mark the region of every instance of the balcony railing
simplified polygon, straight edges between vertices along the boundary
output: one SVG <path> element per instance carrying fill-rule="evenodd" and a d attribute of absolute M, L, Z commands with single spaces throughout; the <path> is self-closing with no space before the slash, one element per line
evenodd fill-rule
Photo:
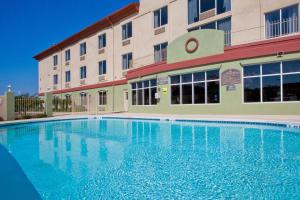
<path fill-rule="evenodd" d="M 266 26 L 265 28 L 266 34 L 266 38 L 268 39 L 282 36 L 290 34 L 297 33 L 299 30 L 299 25 L 297 16 L 292 18 L 290 18 L 283 20 L 270 22 L 266 22 Z"/>
<path fill-rule="evenodd" d="M 225 39 L 224 37 L 225 48 L 226 47 L 231 46 L 231 32 L 229 31 L 225 31 L 224 34 Z"/>

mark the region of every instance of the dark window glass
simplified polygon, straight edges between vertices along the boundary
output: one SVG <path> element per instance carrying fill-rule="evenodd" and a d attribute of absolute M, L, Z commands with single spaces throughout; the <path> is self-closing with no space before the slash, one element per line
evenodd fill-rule
<path fill-rule="evenodd" d="M 219 14 L 227 12 L 231 10 L 231 0 L 217 0 L 217 14 Z"/>
<path fill-rule="evenodd" d="M 149 87 L 149 80 L 145 81 L 144 82 L 144 87 Z"/>
<path fill-rule="evenodd" d="M 137 88 L 136 83 L 133 83 L 132 85 L 132 89 L 136 89 Z"/>
<path fill-rule="evenodd" d="M 194 76 L 194 82 L 201 81 L 205 81 L 205 73 L 203 72 L 199 72 L 201 73 L 195 73 Z"/>
<path fill-rule="evenodd" d="M 137 105 L 137 92 L 138 91 L 134 90 L 132 92 L 132 105 Z"/>
<path fill-rule="evenodd" d="M 161 26 L 168 24 L 168 7 L 167 6 L 163 8 L 161 10 Z"/>
<path fill-rule="evenodd" d="M 143 82 L 138 82 L 137 85 L 138 88 L 142 88 L 143 86 Z"/>
<path fill-rule="evenodd" d="M 180 82 L 180 76 L 179 75 L 177 76 L 172 76 L 171 79 L 171 84 L 179 84 Z"/>
<path fill-rule="evenodd" d="M 283 62 L 283 73 L 299 72 L 300 72 L 300 60 L 295 60 L 297 61 L 293 61 Z"/>
<path fill-rule="evenodd" d="M 87 75 L 86 71 L 86 67 L 84 66 L 85 67 L 81 67 L 80 70 L 80 79 L 85 79 Z"/>
<path fill-rule="evenodd" d="M 283 75 L 283 101 L 300 101 L 300 74 L 290 74 L 288 75 Z"/>
<path fill-rule="evenodd" d="M 243 72 L 244 70 L 244 74 L 245 78 L 247 76 L 255 76 L 260 75 L 260 65 L 254 65 L 252 66 L 248 66 L 244 67 Z"/>
<path fill-rule="evenodd" d="M 192 104 L 193 100 L 192 102 L 192 84 L 183 84 L 182 87 L 182 104 Z"/>
<path fill-rule="evenodd" d="M 262 78 L 263 96 L 263 101 L 266 102 L 276 102 L 281 101 L 280 81 L 280 76 L 267 76 L 269 77 L 264 77 Z"/>
<path fill-rule="evenodd" d="M 212 82 L 208 82 L 207 85 L 207 103 L 219 103 L 220 99 L 219 92 L 219 83 L 218 81 L 214 81 Z"/>
<path fill-rule="evenodd" d="M 65 74 L 65 80 L 66 82 L 70 82 L 71 80 L 71 72 L 70 71 L 66 71 Z"/>
<path fill-rule="evenodd" d="M 285 8 L 282 9 L 282 23 L 281 27 L 282 33 L 283 35 L 293 33 L 298 32 L 298 4 L 296 5 Z"/>
<path fill-rule="evenodd" d="M 244 81 L 244 102 L 248 103 L 255 102 L 259 102 L 261 101 L 260 96 L 260 77 L 257 77 L 253 78 L 245 78 Z"/>
<path fill-rule="evenodd" d="M 54 66 L 58 65 L 58 56 L 56 54 L 53 58 L 53 62 Z"/>
<path fill-rule="evenodd" d="M 143 105 L 143 91 L 144 90 L 140 89 L 138 91 L 138 105 Z"/>
<path fill-rule="evenodd" d="M 201 13 L 215 8 L 215 0 L 201 0 Z"/>
<path fill-rule="evenodd" d="M 212 71 L 208 71 L 207 74 L 207 80 L 214 80 L 219 79 L 219 70 L 214 70 Z"/>
<path fill-rule="evenodd" d="M 210 23 L 209 23 L 201 26 L 201 29 L 216 29 L 216 23 L 214 22 Z"/>
<path fill-rule="evenodd" d="M 85 43 L 81 43 L 80 46 L 80 56 L 87 54 L 86 53 L 86 43 L 84 42 Z"/>
<path fill-rule="evenodd" d="M 172 85 L 171 88 L 171 104 L 180 104 L 180 86 L 178 85 Z"/>
<path fill-rule="evenodd" d="M 157 104 L 157 100 L 155 96 L 155 95 L 157 92 L 157 88 L 156 87 L 154 88 L 149 89 L 151 90 L 151 105 L 156 105 Z"/>
<path fill-rule="evenodd" d="M 150 103 L 150 97 L 149 88 L 145 88 L 147 89 L 144 89 L 144 105 L 149 105 Z"/>
<path fill-rule="evenodd" d="M 103 75 L 106 74 L 106 61 L 103 61 L 99 62 L 99 75 Z"/>
<path fill-rule="evenodd" d="M 265 16 L 266 32 L 266 38 L 270 38 L 275 37 L 280 35 L 280 10 L 277 10 L 266 14 Z"/>
<path fill-rule="evenodd" d="M 98 37 L 99 41 L 99 49 L 101 49 L 105 47 L 106 47 L 106 34 L 103 34 Z"/>
<path fill-rule="evenodd" d="M 271 63 L 269 64 L 263 64 L 262 67 L 262 73 L 263 75 L 274 74 L 279 74 L 280 72 L 280 63 Z"/>
<path fill-rule="evenodd" d="M 153 80 L 150 80 L 151 87 L 156 86 L 157 86 L 157 80 L 155 79 L 151 79 Z"/>
<path fill-rule="evenodd" d="M 194 103 L 197 104 L 204 104 L 205 102 L 205 83 L 195 83 L 194 86 Z"/>
<path fill-rule="evenodd" d="M 199 21 L 199 0 L 188 0 L 188 23 L 191 24 L 195 22 Z"/>
<path fill-rule="evenodd" d="M 122 26 L 122 39 L 124 40 L 132 37 L 132 22 L 130 22 Z"/>
<path fill-rule="evenodd" d="M 160 27 L 160 23 L 161 19 L 160 10 L 158 10 L 154 12 L 154 28 Z"/>
<path fill-rule="evenodd" d="M 58 75 L 54 75 L 53 78 L 53 84 L 56 85 L 58 84 Z"/>
<path fill-rule="evenodd" d="M 182 83 L 185 83 L 192 82 L 192 74 L 184 74 L 186 75 L 182 75 Z"/>
<path fill-rule="evenodd" d="M 71 59 L 71 55 L 70 52 L 71 54 L 70 50 L 71 49 L 65 51 L 65 61 L 69 61 Z"/>

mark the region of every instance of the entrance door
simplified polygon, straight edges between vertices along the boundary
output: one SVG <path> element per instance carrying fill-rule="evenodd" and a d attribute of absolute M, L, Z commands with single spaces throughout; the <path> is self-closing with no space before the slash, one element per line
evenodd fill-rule
<path fill-rule="evenodd" d="M 128 91 L 124 91 L 123 96 L 124 102 L 123 100 L 124 104 L 124 111 L 127 112 L 128 112 Z"/>

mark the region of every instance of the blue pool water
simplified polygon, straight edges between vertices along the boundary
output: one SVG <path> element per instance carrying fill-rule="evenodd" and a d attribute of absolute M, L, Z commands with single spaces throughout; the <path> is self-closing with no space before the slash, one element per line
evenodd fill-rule
<path fill-rule="evenodd" d="M 196 123 L 119 120 L 98 120 L 97 119 L 41 123 L 0 127 L 0 143 L 12 154 L 43 199 L 179 199 L 280 199 L 300 199 L 300 130 L 269 126 L 233 125 L 206 123 Z"/>

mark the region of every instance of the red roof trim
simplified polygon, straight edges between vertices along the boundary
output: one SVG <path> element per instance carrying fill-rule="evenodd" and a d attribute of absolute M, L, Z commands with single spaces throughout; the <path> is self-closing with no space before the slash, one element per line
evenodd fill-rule
<path fill-rule="evenodd" d="M 54 94 L 58 94 L 74 92 L 79 91 L 93 89 L 102 88 L 106 87 L 113 86 L 123 85 L 128 83 L 127 79 L 123 79 L 115 81 L 107 82 L 96 84 L 83 86 L 72 88 L 65 89 L 59 90 L 52 92 Z M 43 93 L 39 93 L 39 96 L 43 96 L 45 94 Z"/>
<path fill-rule="evenodd" d="M 165 63 L 156 65 L 147 66 L 133 70 L 128 71 L 126 79 L 134 79 L 139 77 L 151 75 L 164 72 L 175 70 L 184 69 L 197 66 L 201 66 L 220 63 L 233 61 L 245 59 L 257 58 L 259 57 L 277 55 L 278 52 L 291 53 L 300 51 L 300 34 L 295 36 L 285 37 L 283 38 L 264 41 L 234 46 L 232 47 L 226 48 L 223 54 L 221 54 L 205 57 L 174 63 L 169 64 Z"/>
<path fill-rule="evenodd" d="M 104 18 L 88 27 L 77 33 L 57 44 L 34 56 L 33 58 L 39 61 L 54 53 L 67 47 L 79 41 L 96 33 L 117 23 L 123 19 L 139 12 L 139 3 L 131 3 L 125 7 Z"/>

